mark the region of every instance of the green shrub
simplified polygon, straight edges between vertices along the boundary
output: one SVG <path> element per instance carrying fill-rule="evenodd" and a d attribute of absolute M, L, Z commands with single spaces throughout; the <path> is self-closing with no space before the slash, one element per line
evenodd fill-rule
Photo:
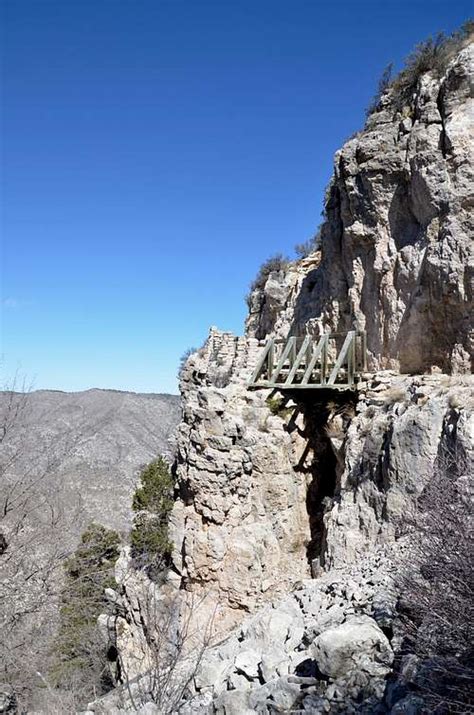
<path fill-rule="evenodd" d="M 269 397 L 266 399 L 266 403 L 270 411 L 273 415 L 278 416 L 285 420 L 290 417 L 294 410 L 292 407 L 286 407 L 287 400 L 283 398 L 279 397 Z"/>
<path fill-rule="evenodd" d="M 130 538 L 133 556 L 140 561 L 144 556 L 147 563 L 158 556 L 166 556 L 170 554 L 172 546 L 168 537 L 168 527 L 167 522 L 163 523 L 157 518 L 151 515 L 145 514 L 139 514 L 134 521 L 134 526 L 131 532 Z"/>
<path fill-rule="evenodd" d="M 265 261 L 261 266 L 255 278 L 252 282 L 249 288 L 249 291 L 246 297 L 247 304 L 250 308 L 251 296 L 254 291 L 263 289 L 269 276 L 273 272 L 277 272 L 285 270 L 289 263 L 289 259 L 281 254 L 276 254 Z"/>
<path fill-rule="evenodd" d="M 141 511 L 145 510 L 157 514 L 164 514 L 167 516 L 173 505 L 172 493 L 174 484 L 168 465 L 161 456 L 158 459 L 150 463 L 142 472 L 140 476 L 140 485 L 136 490 L 133 497 L 132 508 L 135 511 Z"/>
<path fill-rule="evenodd" d="M 424 73 L 429 72 L 439 78 L 446 70 L 449 63 L 453 58 L 471 39 L 474 32 L 474 22 L 469 20 L 457 31 L 448 36 L 440 32 L 435 38 L 430 37 L 425 41 L 418 44 L 406 59 L 404 67 L 392 81 L 391 76 L 391 65 L 386 69 L 379 83 L 378 90 L 367 111 L 368 116 L 379 108 L 381 96 L 391 88 L 393 107 L 400 111 L 406 106 L 410 106 L 420 78 Z"/>
<path fill-rule="evenodd" d="M 173 547 L 168 538 L 168 519 L 174 504 L 173 495 L 174 482 L 167 463 L 160 457 L 145 468 L 140 475 L 140 484 L 133 495 L 132 508 L 137 514 L 134 519 L 134 523 L 130 537 L 132 556 L 143 567 L 149 565 L 153 566 L 154 570 L 165 565 Z"/>
<path fill-rule="evenodd" d="M 115 588 L 114 566 L 119 554 L 120 537 L 116 532 L 97 524 L 91 524 L 82 535 L 80 543 L 75 552 L 65 563 L 65 586 L 61 595 L 60 618 L 58 632 L 54 643 L 52 678 L 56 685 L 73 690 L 84 698 L 105 692 L 113 686 L 112 678 L 107 663 L 107 645 L 103 642 L 97 627 L 97 617 L 108 610 L 108 604 L 103 591 L 106 587 Z"/>

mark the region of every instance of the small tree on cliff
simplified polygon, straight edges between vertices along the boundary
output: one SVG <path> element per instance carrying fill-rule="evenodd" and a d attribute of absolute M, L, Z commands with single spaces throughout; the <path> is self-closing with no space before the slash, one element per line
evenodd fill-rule
<path fill-rule="evenodd" d="M 172 546 L 169 539 L 168 530 L 168 524 L 169 516 L 173 506 L 173 493 L 174 483 L 168 464 L 160 457 L 145 468 L 140 475 L 140 484 L 133 495 L 132 508 L 136 513 L 130 538 L 132 556 L 140 567 L 147 568 L 151 576 L 156 575 L 168 561 Z"/>

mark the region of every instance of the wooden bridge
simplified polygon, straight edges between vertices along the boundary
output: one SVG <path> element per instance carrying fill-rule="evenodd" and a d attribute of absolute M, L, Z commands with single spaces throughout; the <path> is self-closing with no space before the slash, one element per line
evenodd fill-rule
<path fill-rule="evenodd" d="M 249 383 L 249 388 L 302 389 L 319 389 L 323 388 L 344 389 L 354 389 L 366 369 L 366 332 L 353 330 L 346 333 L 333 333 L 323 334 L 319 339 L 309 336 L 299 338 L 290 336 L 286 341 L 272 338 L 267 342 Z"/>

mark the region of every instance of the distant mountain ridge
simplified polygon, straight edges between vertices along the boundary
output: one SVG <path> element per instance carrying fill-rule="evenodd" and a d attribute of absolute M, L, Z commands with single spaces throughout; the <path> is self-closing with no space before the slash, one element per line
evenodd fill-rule
<path fill-rule="evenodd" d="M 35 462 L 35 473 L 42 468 L 48 471 L 48 488 L 61 488 L 66 509 L 81 503 L 80 516 L 73 530 L 77 533 L 93 520 L 122 531 L 129 530 L 131 515 L 131 498 L 141 468 L 160 454 L 173 457 L 173 432 L 180 418 L 180 396 L 166 394 L 138 393 L 94 388 L 84 391 L 71 393 L 53 390 L 38 390 L 27 395 L 20 422 L 16 427 L 20 455 L 13 468 L 17 474 L 31 469 L 31 461 Z M 0 393 L 0 411 L 5 409 L 8 393 Z"/>

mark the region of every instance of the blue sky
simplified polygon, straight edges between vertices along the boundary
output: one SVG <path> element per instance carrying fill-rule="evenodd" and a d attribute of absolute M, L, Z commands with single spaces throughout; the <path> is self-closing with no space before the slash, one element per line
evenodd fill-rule
<path fill-rule="evenodd" d="M 180 355 L 188 348 L 202 343 L 211 325 L 242 334 L 247 288 L 263 259 L 277 252 L 292 253 L 294 245 L 309 238 L 320 221 L 324 189 L 331 173 L 333 152 L 363 123 L 364 112 L 384 67 L 393 60 L 396 67 L 417 42 L 440 30 L 450 32 L 468 18 L 473 4 L 465 0 L 373 0 L 326 2 L 294 0 L 2 0 L 2 245 L 2 353 L 7 377 L 19 368 L 37 387 L 76 390 L 98 387 L 154 392 L 177 391 L 176 373 Z"/>

